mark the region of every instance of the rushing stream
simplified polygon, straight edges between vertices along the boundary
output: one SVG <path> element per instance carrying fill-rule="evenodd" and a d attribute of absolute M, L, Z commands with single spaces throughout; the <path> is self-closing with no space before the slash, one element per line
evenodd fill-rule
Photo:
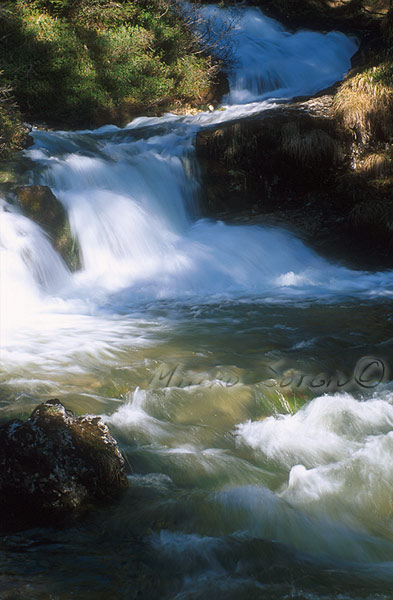
<path fill-rule="evenodd" d="M 242 8 L 232 37 L 237 58 L 230 74 L 230 92 L 223 102 L 225 110 L 184 117 L 138 118 L 122 129 L 110 125 L 94 131 L 60 132 L 34 131 L 34 145 L 25 154 L 31 162 L 30 182 L 48 185 L 65 206 L 81 252 L 82 270 L 71 274 L 43 231 L 4 198 L 0 207 L 1 315 L 1 416 L 27 415 L 38 402 L 55 396 L 76 412 L 101 413 L 126 452 L 132 470 L 129 493 L 113 508 L 94 512 L 80 524 L 64 531 L 32 530 L 0 540 L 0 598 L 148 598 L 391 599 L 393 568 L 393 394 L 389 371 L 392 346 L 393 273 L 354 270 L 326 261 L 284 229 L 251 225 L 236 226 L 199 218 L 200 174 L 193 155 L 193 141 L 199 129 L 256 112 L 298 94 L 311 94 L 344 77 L 358 43 L 340 33 L 288 32 L 254 8 Z"/>

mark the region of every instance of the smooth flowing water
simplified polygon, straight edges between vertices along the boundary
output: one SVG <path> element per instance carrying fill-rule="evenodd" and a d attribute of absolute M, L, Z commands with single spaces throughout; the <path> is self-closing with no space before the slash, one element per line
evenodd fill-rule
<path fill-rule="evenodd" d="M 254 8 L 241 8 L 232 37 L 236 60 L 230 73 L 230 93 L 224 100 L 224 110 L 187 117 L 138 118 L 123 129 L 111 125 L 95 131 L 61 132 L 34 131 L 34 145 L 25 153 L 31 161 L 31 182 L 49 185 L 65 207 L 81 252 L 82 270 L 71 274 L 41 229 L 4 198 L 0 208 L 1 314 L 1 416 L 27 415 L 38 402 L 55 396 L 78 413 L 101 413 L 126 452 L 131 467 L 130 490 L 117 506 L 93 513 L 77 526 L 62 531 L 34 530 L 3 538 L 0 543 L 0 596 L 6 598 L 279 598 L 326 599 L 391 598 L 393 555 L 393 396 L 389 370 L 392 346 L 393 273 L 352 270 L 324 260 L 286 230 L 251 225 L 235 226 L 199 218 L 200 175 L 193 154 L 193 140 L 198 129 L 264 109 L 278 99 L 314 92 L 343 77 L 358 43 L 339 33 L 288 32 Z M 228 19 L 228 11 L 220 9 L 218 19 Z"/>

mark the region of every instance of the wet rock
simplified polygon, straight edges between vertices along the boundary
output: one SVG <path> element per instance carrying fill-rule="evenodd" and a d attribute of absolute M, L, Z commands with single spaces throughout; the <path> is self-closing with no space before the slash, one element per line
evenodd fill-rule
<path fill-rule="evenodd" d="M 81 267 L 78 245 L 72 235 L 66 211 L 61 203 L 56 197 L 48 186 L 37 185 L 17 187 L 16 191 L 17 197 L 24 214 L 39 224 L 49 235 L 55 248 L 63 258 L 71 270 L 77 270 Z"/>
<path fill-rule="evenodd" d="M 44 524 L 55 524 L 80 513 L 93 504 L 111 501 L 128 487 L 124 459 L 115 440 L 100 417 L 88 415 L 77 417 L 57 400 L 51 400 L 38 406 L 27 421 L 14 420 L 0 427 L 0 446 L 2 450 L 0 458 L 0 525 L 2 529 L 19 525 Z"/>

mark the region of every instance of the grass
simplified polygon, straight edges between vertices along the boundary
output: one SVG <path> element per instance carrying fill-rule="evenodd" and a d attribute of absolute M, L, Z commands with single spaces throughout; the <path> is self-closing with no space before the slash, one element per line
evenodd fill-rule
<path fill-rule="evenodd" d="M 0 9 L 0 38 L 5 84 L 11 86 L 22 112 L 30 119 L 69 126 L 94 125 L 109 121 L 123 122 L 135 114 L 142 112 L 146 113 L 160 105 L 172 105 L 187 103 L 193 106 L 202 104 L 210 91 L 215 70 L 212 59 L 203 53 L 195 54 L 195 42 L 189 29 L 176 13 L 170 0 L 136 0 L 115 2 L 110 0 L 16 0 L 12 2 L 3 2 Z"/>
<path fill-rule="evenodd" d="M 371 143 L 387 141 L 393 134 L 393 62 L 385 60 L 376 66 L 366 68 L 361 72 L 350 78 L 341 85 L 335 97 L 335 112 L 345 127 L 353 133 L 356 141 L 364 145 Z"/>
<path fill-rule="evenodd" d="M 320 129 L 316 128 L 306 131 L 302 131 L 297 122 L 291 122 L 284 125 L 281 130 L 281 147 L 284 155 L 288 156 L 303 166 L 312 165 L 316 163 L 331 164 L 336 162 L 339 154 L 337 142 L 326 132 Z"/>
<path fill-rule="evenodd" d="M 372 152 L 363 157 L 363 160 L 359 163 L 358 170 L 374 180 L 384 179 L 386 177 L 391 177 L 393 174 L 393 162 L 391 156 L 386 152 Z"/>

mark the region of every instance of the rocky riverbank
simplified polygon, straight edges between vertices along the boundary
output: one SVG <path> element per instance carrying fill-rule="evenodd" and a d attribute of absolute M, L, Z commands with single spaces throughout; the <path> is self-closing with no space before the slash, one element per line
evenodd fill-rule
<path fill-rule="evenodd" d="M 330 30 L 337 29 L 350 33 L 355 33 L 366 39 L 371 39 L 373 33 L 377 33 L 380 20 L 385 18 L 391 6 L 390 0 L 260 0 L 254 0 L 250 3 L 260 7 L 265 14 L 278 20 L 290 29 L 305 28 L 320 30 Z"/>

